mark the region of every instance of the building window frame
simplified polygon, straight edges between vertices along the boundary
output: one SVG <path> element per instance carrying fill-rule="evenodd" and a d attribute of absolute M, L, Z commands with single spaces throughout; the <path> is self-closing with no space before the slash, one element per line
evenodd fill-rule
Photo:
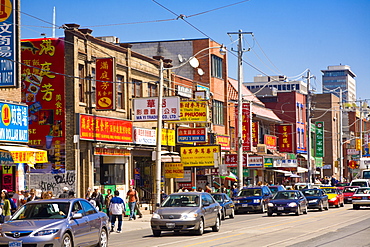
<path fill-rule="evenodd" d="M 222 79 L 223 73 L 223 59 L 215 55 L 211 55 L 211 76 L 214 77 Z"/>
<path fill-rule="evenodd" d="M 79 95 L 79 102 L 81 102 L 86 103 L 85 90 L 85 82 L 86 84 L 85 77 L 85 66 L 81 64 L 78 65 L 79 73 Z"/>
<path fill-rule="evenodd" d="M 117 109 L 126 109 L 126 102 L 125 95 L 126 97 L 125 91 L 124 76 L 120 75 L 117 75 L 116 78 L 117 84 L 116 88 L 117 94 Z"/>
<path fill-rule="evenodd" d="M 213 120 L 213 124 L 218 125 L 224 125 L 224 102 L 216 100 L 213 100 Z"/>

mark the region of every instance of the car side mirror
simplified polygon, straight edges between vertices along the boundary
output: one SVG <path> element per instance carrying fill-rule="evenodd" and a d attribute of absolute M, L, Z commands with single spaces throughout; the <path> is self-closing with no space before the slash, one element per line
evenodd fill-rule
<path fill-rule="evenodd" d="M 82 213 L 73 213 L 72 218 L 73 219 L 81 219 L 83 217 Z"/>

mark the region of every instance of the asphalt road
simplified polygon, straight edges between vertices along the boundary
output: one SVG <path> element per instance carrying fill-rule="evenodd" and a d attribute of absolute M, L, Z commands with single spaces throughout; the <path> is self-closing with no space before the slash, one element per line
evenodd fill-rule
<path fill-rule="evenodd" d="M 370 208 L 362 208 L 359 210 L 353 210 L 351 204 L 346 204 L 344 208 L 331 208 L 327 211 L 320 212 L 315 210 L 309 211 L 307 215 L 286 215 L 269 217 L 265 214 L 239 214 L 233 219 L 226 219 L 222 223 L 220 232 L 213 232 L 208 228 L 202 236 L 195 236 L 189 233 L 181 233 L 177 235 L 171 232 L 163 232 L 161 237 L 154 237 L 150 229 L 149 218 L 144 222 L 142 222 L 140 227 L 130 230 L 130 222 L 125 222 L 124 226 L 127 230 L 120 234 L 114 233 L 110 235 L 110 241 L 109 246 L 130 246 L 134 247 L 155 246 L 239 246 L 323 246 L 327 247 L 332 246 L 370 246 Z"/>

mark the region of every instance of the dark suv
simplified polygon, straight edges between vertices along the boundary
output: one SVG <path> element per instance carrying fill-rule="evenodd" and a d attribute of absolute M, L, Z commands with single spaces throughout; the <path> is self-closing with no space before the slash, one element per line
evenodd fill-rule
<path fill-rule="evenodd" d="M 243 188 L 243 189 L 239 191 L 238 196 L 233 198 L 233 200 L 235 204 L 235 211 L 236 213 L 243 212 L 259 212 L 264 213 L 267 209 L 267 205 L 269 201 L 272 197 L 273 195 L 270 189 L 266 186 L 255 186 L 257 187 L 253 187 Z"/>

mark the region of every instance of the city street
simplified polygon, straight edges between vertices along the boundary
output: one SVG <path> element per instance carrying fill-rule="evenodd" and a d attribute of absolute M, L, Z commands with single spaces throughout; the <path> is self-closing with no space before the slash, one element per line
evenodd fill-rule
<path fill-rule="evenodd" d="M 226 218 L 222 223 L 220 232 L 213 232 L 208 228 L 202 236 L 197 236 L 187 233 L 183 233 L 176 235 L 171 232 L 163 232 L 161 237 L 153 237 L 150 227 L 150 219 L 149 215 L 135 221 L 125 221 L 123 225 L 123 233 L 111 233 L 109 246 L 122 246 L 123 242 L 125 246 L 133 246 L 137 247 L 146 246 L 370 246 L 370 239 L 368 236 L 370 225 L 370 208 L 363 208 L 360 210 L 353 210 L 351 204 L 346 204 L 344 208 L 331 208 L 327 211 L 320 212 L 315 210 L 309 210 L 308 214 L 299 216 L 291 215 L 286 215 L 269 217 L 265 214 L 242 214 L 236 215 L 235 219 L 230 219 Z"/>

